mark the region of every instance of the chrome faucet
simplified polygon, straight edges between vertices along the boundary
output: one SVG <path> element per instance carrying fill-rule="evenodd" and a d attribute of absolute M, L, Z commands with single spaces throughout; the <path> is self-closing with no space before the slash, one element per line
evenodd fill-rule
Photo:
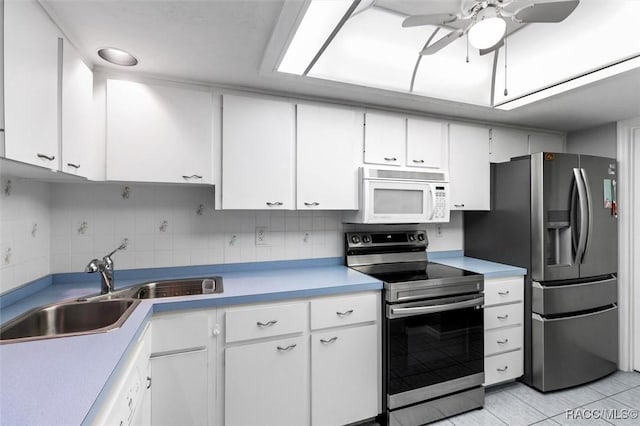
<path fill-rule="evenodd" d="M 111 257 L 113 255 L 118 251 L 126 249 L 129 240 L 124 239 L 122 244 L 101 259 L 94 259 L 89 262 L 85 269 L 85 272 L 90 273 L 100 272 L 102 278 L 101 285 L 101 294 L 108 294 L 114 291 L 113 276 L 113 271 L 114 263 Z"/>

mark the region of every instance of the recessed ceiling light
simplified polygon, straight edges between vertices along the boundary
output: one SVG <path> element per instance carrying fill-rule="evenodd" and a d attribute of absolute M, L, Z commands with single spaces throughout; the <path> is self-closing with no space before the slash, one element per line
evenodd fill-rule
<path fill-rule="evenodd" d="M 98 55 L 104 60 L 113 64 L 124 66 L 134 66 L 139 62 L 134 56 L 127 52 L 123 50 L 115 48 L 103 48 L 98 50 Z"/>

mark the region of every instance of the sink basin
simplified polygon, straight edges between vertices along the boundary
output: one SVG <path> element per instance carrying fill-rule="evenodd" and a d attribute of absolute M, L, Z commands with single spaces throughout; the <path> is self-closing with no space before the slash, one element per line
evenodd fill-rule
<path fill-rule="evenodd" d="M 213 277 L 166 280 L 151 282 L 115 291 L 108 295 L 101 295 L 83 300 L 120 299 L 150 299 L 183 296 L 208 294 L 223 293 L 222 277 L 218 276 Z"/>
<path fill-rule="evenodd" d="M 34 309 L 7 323 L 0 330 L 0 343 L 16 342 L 105 332 L 118 328 L 122 325 L 140 302 L 139 300 L 116 299 L 85 302 L 72 302 L 60 303 Z"/>

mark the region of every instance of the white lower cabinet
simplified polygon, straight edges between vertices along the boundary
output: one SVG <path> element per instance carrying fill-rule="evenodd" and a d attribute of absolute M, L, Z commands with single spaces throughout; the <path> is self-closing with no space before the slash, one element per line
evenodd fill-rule
<path fill-rule="evenodd" d="M 328 425 L 341 425 L 377 416 L 377 358 L 371 355 L 377 353 L 377 325 L 368 325 L 313 334 L 311 338 L 311 424 L 315 426 Z"/>
<path fill-rule="evenodd" d="M 485 386 L 491 385 L 515 379 L 523 375 L 523 276 L 518 276 L 510 277 L 489 279 L 485 279 L 484 338 L 484 354 Z"/>
<path fill-rule="evenodd" d="M 151 421 L 153 425 L 205 425 L 208 421 L 208 398 L 207 349 L 154 357 L 151 360 L 152 385 L 151 390 Z"/>
<path fill-rule="evenodd" d="M 282 339 L 227 348 L 225 352 L 225 422 L 227 426 L 303 425 L 308 424 L 308 383 L 307 379 L 308 345 L 304 337 L 300 337 Z"/>

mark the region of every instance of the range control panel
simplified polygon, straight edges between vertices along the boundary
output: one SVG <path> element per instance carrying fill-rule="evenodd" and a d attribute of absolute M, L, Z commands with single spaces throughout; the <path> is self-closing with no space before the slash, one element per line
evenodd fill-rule
<path fill-rule="evenodd" d="M 419 231 L 395 232 L 350 232 L 345 234 L 346 238 L 346 243 L 349 248 L 363 247 L 381 247 L 397 245 L 414 245 L 419 246 L 428 244 L 426 231 Z"/>

